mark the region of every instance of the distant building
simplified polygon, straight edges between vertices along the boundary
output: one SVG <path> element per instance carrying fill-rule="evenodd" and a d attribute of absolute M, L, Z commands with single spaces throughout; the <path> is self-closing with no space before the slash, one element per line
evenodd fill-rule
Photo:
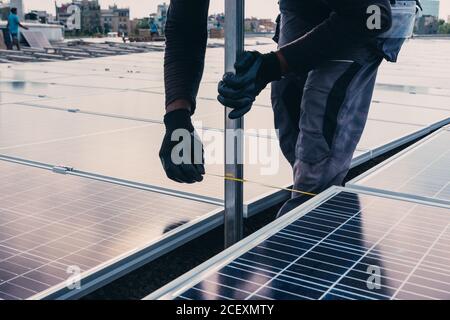
<path fill-rule="evenodd" d="M 438 0 L 421 0 L 422 5 L 423 9 L 423 14 L 424 16 L 428 16 L 439 17 L 440 5 L 440 1 Z"/>
<path fill-rule="evenodd" d="M 215 29 L 223 29 L 225 25 L 225 18 L 224 14 L 213 14 L 215 15 L 210 15 L 208 18 L 208 30 Z"/>
<path fill-rule="evenodd" d="M 23 0 L 10 0 L 10 7 L 13 8 L 17 8 L 17 14 L 20 20 L 23 20 L 25 15 L 24 10 Z"/>
<path fill-rule="evenodd" d="M 274 32 L 276 28 L 276 24 L 270 19 L 260 19 L 253 17 L 245 19 L 245 30 L 246 32 L 259 33 L 270 33 Z"/>
<path fill-rule="evenodd" d="M 73 2 L 80 6 L 81 10 L 81 32 L 91 34 L 99 32 L 101 27 L 100 21 L 101 15 L 101 9 L 98 0 L 82 0 L 78 1 Z"/>
<path fill-rule="evenodd" d="M 122 34 L 129 34 L 133 29 L 131 28 L 130 15 L 130 8 L 118 8 L 116 4 L 113 6 L 109 6 L 109 8 L 101 11 L 101 26 L 104 33 L 115 32 Z"/>
<path fill-rule="evenodd" d="M 24 20 L 25 17 L 24 12 L 23 0 L 18 0 L 2 1 L 0 0 L 0 19 L 5 20 L 6 20 L 10 13 L 10 9 L 14 7 L 17 8 L 18 13 L 17 13 L 20 19 L 20 20 Z"/>
<path fill-rule="evenodd" d="M 209 37 L 212 38 L 224 38 L 224 34 L 225 18 L 224 14 L 213 14 L 208 17 L 208 27 Z"/>
<path fill-rule="evenodd" d="M 6 20 L 10 12 L 10 10 L 9 3 L 6 3 L 0 0 L 0 19 L 2 20 Z"/>
<path fill-rule="evenodd" d="M 55 19 L 53 15 L 49 14 L 47 11 L 39 10 L 33 10 L 25 14 L 25 20 L 28 21 L 37 21 L 40 23 L 46 24 L 49 23 L 53 23 Z"/>
<path fill-rule="evenodd" d="M 140 25 L 141 21 L 141 19 L 138 19 L 136 18 L 130 21 L 130 34 L 137 34 L 139 25 Z"/>
<path fill-rule="evenodd" d="M 57 20 L 62 24 L 68 27 L 67 23 L 70 18 L 71 20 L 74 12 L 69 12 L 69 9 L 74 6 L 78 7 L 79 11 L 80 19 L 79 31 L 86 34 L 92 34 L 97 33 L 101 31 L 101 9 L 98 0 L 73 0 L 72 3 L 64 4 L 60 6 L 56 6 Z"/>

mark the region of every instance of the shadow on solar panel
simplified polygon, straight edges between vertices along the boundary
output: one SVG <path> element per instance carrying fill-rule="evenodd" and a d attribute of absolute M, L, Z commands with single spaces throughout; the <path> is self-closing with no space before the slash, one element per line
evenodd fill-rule
<path fill-rule="evenodd" d="M 415 299 L 450 299 L 450 293 L 450 214 L 449 207 L 432 203 L 417 202 L 385 195 L 335 187 L 275 222 L 191 272 L 151 295 L 147 299 L 212 300 L 364 300 Z"/>

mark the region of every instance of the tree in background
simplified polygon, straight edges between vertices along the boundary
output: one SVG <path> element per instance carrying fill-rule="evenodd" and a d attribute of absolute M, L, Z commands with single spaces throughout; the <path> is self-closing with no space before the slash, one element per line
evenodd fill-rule
<path fill-rule="evenodd" d="M 450 24 L 445 22 L 444 20 L 439 20 L 439 24 L 438 31 L 439 34 L 450 34 Z"/>

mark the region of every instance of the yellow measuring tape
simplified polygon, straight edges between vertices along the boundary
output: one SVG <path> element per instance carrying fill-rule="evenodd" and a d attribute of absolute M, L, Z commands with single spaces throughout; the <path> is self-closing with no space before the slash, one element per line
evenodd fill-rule
<path fill-rule="evenodd" d="M 300 194 L 314 197 L 318 194 L 298 190 L 289 188 L 285 188 L 272 185 L 266 184 L 259 182 L 243 179 L 235 178 L 235 177 L 231 175 L 227 175 L 223 176 L 224 175 L 210 174 L 206 174 L 207 176 L 211 176 L 221 178 L 225 180 L 230 181 L 242 183 L 249 183 L 254 184 L 273 189 L 287 191 Z"/>

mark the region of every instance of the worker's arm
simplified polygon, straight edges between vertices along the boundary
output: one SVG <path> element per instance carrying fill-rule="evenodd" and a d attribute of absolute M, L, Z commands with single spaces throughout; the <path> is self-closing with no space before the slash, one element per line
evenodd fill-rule
<path fill-rule="evenodd" d="M 166 35 L 166 44 L 164 69 L 165 73 L 166 113 L 164 120 L 166 131 L 159 155 L 164 169 L 168 178 L 181 183 L 193 183 L 202 181 L 205 173 L 202 142 L 196 133 L 191 120 L 191 115 L 195 112 L 196 98 L 203 72 L 207 40 L 207 21 L 209 5 L 209 0 L 171 0 L 165 31 Z M 173 159 L 180 154 L 179 147 L 182 142 L 183 147 L 181 152 L 183 159 Z"/>
<path fill-rule="evenodd" d="M 295 72 L 305 73 L 311 70 L 324 61 L 329 59 L 338 52 L 356 44 L 362 44 L 369 41 L 390 29 L 392 22 L 390 0 L 323 0 L 330 8 L 333 12 L 329 18 L 302 37 L 280 49 L 280 52 L 286 63 L 285 68 Z M 372 29 L 368 27 L 368 22 L 373 12 L 367 10 L 371 6 L 377 6 L 380 10 L 381 29 Z"/>
<path fill-rule="evenodd" d="M 18 23 L 19 27 L 24 28 L 22 29 L 28 30 L 29 28 L 25 26 L 20 23 L 19 24 Z"/>
<path fill-rule="evenodd" d="M 165 31 L 166 39 L 165 64 L 164 63 L 165 77 L 166 99 L 166 108 L 168 112 L 182 108 L 189 108 L 192 114 L 195 111 L 196 99 L 204 67 L 204 61 L 208 35 L 207 30 L 207 21 L 209 5 L 209 0 L 172 0 L 170 4 Z"/>

